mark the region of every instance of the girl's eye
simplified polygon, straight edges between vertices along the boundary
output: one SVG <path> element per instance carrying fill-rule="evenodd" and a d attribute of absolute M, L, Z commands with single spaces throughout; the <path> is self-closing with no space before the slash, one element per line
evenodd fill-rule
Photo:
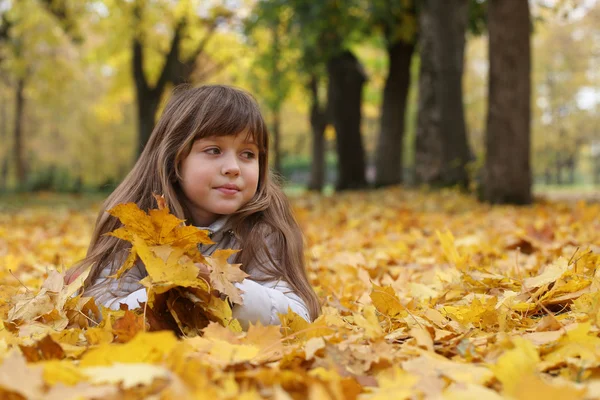
<path fill-rule="evenodd" d="M 216 148 L 209 148 L 205 150 L 205 154 L 206 153 L 210 155 L 216 155 L 220 154 L 220 149 Z"/>
<path fill-rule="evenodd" d="M 244 151 L 242 154 L 243 157 L 249 159 L 254 159 L 256 156 L 254 152 L 250 151 Z"/>

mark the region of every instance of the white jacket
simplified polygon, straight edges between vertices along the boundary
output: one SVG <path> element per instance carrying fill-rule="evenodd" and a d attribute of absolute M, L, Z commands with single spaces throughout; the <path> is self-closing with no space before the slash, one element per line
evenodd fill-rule
<path fill-rule="evenodd" d="M 249 324 L 259 321 L 264 325 L 275 325 L 280 323 L 277 313 L 286 314 L 289 308 L 306 320 L 310 320 L 308 309 L 304 301 L 282 280 L 276 281 L 256 282 L 267 276 L 258 268 L 250 266 L 245 269 L 250 277 L 235 285 L 242 290 L 243 305 L 236 304 L 233 308 L 233 317 L 239 320 L 242 326 L 246 330 Z M 115 272 L 111 266 L 105 267 L 93 284 L 86 291 L 85 295 L 93 296 L 97 303 L 118 311 L 120 304 L 127 304 L 130 310 L 140 307 L 139 303 L 147 301 L 146 288 L 138 282 L 148 275 L 144 267 L 139 262 L 118 280 L 107 277 Z M 199 245 L 199 250 L 206 256 L 210 256 L 218 249 L 240 249 L 239 242 L 227 227 L 228 218 L 223 216 L 206 228 L 201 228 L 209 231 L 211 239 L 216 244 L 208 245 Z M 273 256 L 273 248 L 267 236 L 267 245 Z M 112 280 L 108 288 L 103 285 L 108 279 Z"/>

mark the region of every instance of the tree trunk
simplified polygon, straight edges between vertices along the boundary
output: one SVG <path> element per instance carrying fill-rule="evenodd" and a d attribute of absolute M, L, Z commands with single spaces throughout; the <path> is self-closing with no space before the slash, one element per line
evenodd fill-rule
<path fill-rule="evenodd" d="M 179 60 L 181 33 L 185 24 L 181 19 L 175 26 L 174 33 L 163 67 L 156 83 L 152 87 L 146 77 L 144 70 L 144 52 L 142 36 L 134 36 L 132 44 L 132 70 L 136 92 L 138 123 L 138 142 L 136 158 L 140 155 L 149 139 L 154 128 L 157 110 L 164 92 L 168 83 L 181 83 L 187 80 L 195 68 L 195 61 L 204 48 L 205 42 L 212 34 L 212 29 L 203 39 L 191 58 L 183 62 Z M 143 17 L 143 4 L 136 2 L 134 6 L 134 20 L 138 30 Z"/>
<path fill-rule="evenodd" d="M 162 93 L 142 87 L 136 85 L 136 90 L 138 122 L 138 146 L 137 155 L 141 154 L 150 137 L 155 125 L 155 121 L 158 107 Z"/>
<path fill-rule="evenodd" d="M 273 140 L 274 162 L 273 168 L 278 174 L 282 174 L 281 149 L 281 144 L 280 121 L 280 109 L 273 109 L 272 112 L 272 130 Z"/>
<path fill-rule="evenodd" d="M 25 100 L 24 93 L 25 83 L 25 78 L 18 78 L 17 83 L 15 102 L 14 142 L 14 151 L 16 167 L 17 182 L 18 186 L 22 188 L 25 186 L 27 177 L 27 167 L 25 157 L 25 147 L 23 129 L 24 110 Z"/>
<path fill-rule="evenodd" d="M 312 135 L 312 159 L 309 184 L 307 189 L 315 191 L 322 191 L 325 181 L 325 172 L 326 168 L 325 159 L 325 131 L 327 124 L 327 115 L 325 109 L 320 106 L 318 95 L 318 81 L 316 76 L 312 76 L 309 84 L 309 88 L 311 96 L 311 101 L 310 120 Z"/>
<path fill-rule="evenodd" d="M 551 169 L 550 167 L 546 167 L 544 170 L 544 174 L 545 182 L 546 185 L 551 185 L 553 181 L 552 180 L 552 176 Z"/>
<path fill-rule="evenodd" d="M 439 79 L 439 73 L 436 63 L 435 53 L 436 49 L 434 30 L 433 26 L 436 22 L 429 1 L 422 4 L 422 8 L 419 14 L 419 29 L 420 65 L 419 78 L 417 122 L 415 144 L 415 183 L 432 183 L 438 180 L 442 172 L 442 153 L 444 145 L 440 130 L 440 102 L 436 95 L 435 86 Z"/>
<path fill-rule="evenodd" d="M 565 165 L 567 169 L 568 178 L 568 181 L 567 181 L 569 185 L 574 185 L 575 183 L 575 174 L 576 160 L 575 155 L 572 154 L 567 156 L 566 160 Z"/>
<path fill-rule="evenodd" d="M 563 177 L 563 166 L 562 159 L 561 155 L 557 152 L 555 163 L 556 174 L 556 178 L 555 182 L 558 186 L 563 184 L 562 175 Z"/>
<path fill-rule="evenodd" d="M 436 186 L 451 186 L 458 185 L 464 188 L 468 187 L 468 174 L 465 165 L 473 158 L 467 140 L 462 93 L 462 81 L 464 58 L 465 36 L 468 18 L 468 0 L 423 0 L 420 15 L 421 53 L 421 76 L 419 84 L 420 97 L 416 144 L 416 172 L 418 181 Z"/>
<path fill-rule="evenodd" d="M 338 180 L 336 190 L 358 189 L 366 187 L 365 170 L 365 160 L 361 134 L 361 111 L 362 89 L 366 80 L 366 76 L 357 58 L 350 51 L 346 51 L 330 59 L 327 64 L 327 68 L 329 80 L 328 89 L 328 104 L 331 109 L 331 116 L 336 133 L 336 146 L 338 157 Z"/>
<path fill-rule="evenodd" d="M 594 184 L 596 185 L 600 185 L 600 155 L 594 158 Z"/>
<path fill-rule="evenodd" d="M 493 203 L 529 204 L 532 200 L 531 190 L 530 149 L 531 93 L 531 56 L 530 33 L 531 25 L 528 1 L 500 0 L 489 1 L 488 17 L 490 70 L 489 83 L 489 100 L 487 124 L 484 199 Z"/>
<path fill-rule="evenodd" d="M 376 171 L 375 186 L 384 186 L 402 183 L 402 164 L 404 129 L 407 99 L 410 83 L 410 68 L 414 45 L 400 40 L 388 48 L 389 70 L 384 89 L 380 131 L 376 155 Z"/>
<path fill-rule="evenodd" d="M 8 147 L 9 140 L 8 139 L 9 134 L 8 132 L 9 128 L 8 123 L 8 105 L 3 96 L 2 101 L 0 113 L 0 140 L 3 145 L 2 152 L 3 150 L 2 163 L 0 169 L 0 191 L 6 190 L 8 185 L 8 177 L 9 157 L 10 151 Z"/>

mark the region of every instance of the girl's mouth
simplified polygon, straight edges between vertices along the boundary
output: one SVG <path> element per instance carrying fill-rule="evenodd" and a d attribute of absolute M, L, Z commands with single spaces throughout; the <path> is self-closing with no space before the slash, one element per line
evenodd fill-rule
<path fill-rule="evenodd" d="M 228 184 L 215 188 L 219 191 L 224 194 L 229 195 L 233 195 L 239 192 L 241 190 L 235 185 Z"/>

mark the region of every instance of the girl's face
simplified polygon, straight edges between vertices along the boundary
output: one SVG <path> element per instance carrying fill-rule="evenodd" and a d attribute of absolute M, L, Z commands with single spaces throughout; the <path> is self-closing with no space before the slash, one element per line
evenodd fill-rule
<path fill-rule="evenodd" d="M 194 142 L 190 151 L 181 164 L 181 179 L 180 183 L 185 197 L 184 201 L 192 216 L 194 224 L 200 226 L 208 226 L 220 216 L 234 213 L 252 199 L 257 190 L 259 177 L 259 151 L 256 144 L 248 140 L 246 133 L 242 132 L 236 135 L 224 136 L 213 136 L 199 139 Z"/>

